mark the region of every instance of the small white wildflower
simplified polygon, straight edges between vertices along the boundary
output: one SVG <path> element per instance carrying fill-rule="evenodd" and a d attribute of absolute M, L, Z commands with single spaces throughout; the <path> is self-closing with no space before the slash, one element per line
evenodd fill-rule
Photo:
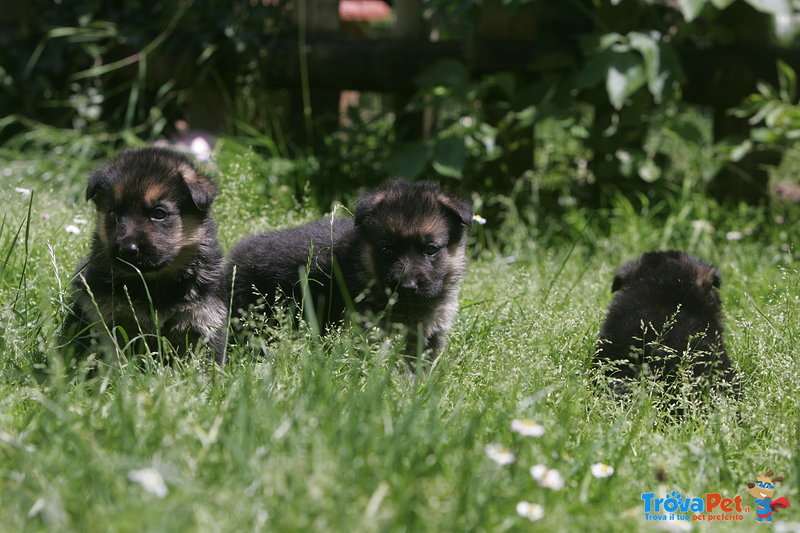
<path fill-rule="evenodd" d="M 80 216 L 75 216 L 73 219 L 73 223 L 76 224 L 80 225 L 84 225 L 88 224 L 88 219 L 85 218 Z"/>
<path fill-rule="evenodd" d="M 736 231 L 731 231 L 726 233 L 726 239 L 730 241 L 737 241 L 742 240 L 743 236 L 742 232 Z"/>
<path fill-rule="evenodd" d="M 545 431 L 544 425 L 536 424 L 532 419 L 514 419 L 511 423 L 511 430 L 524 436 L 535 437 L 539 437 L 543 435 Z"/>
<path fill-rule="evenodd" d="M 544 510 L 542 506 L 543 505 L 521 501 L 516 504 L 516 510 L 517 514 L 531 521 L 537 521 L 544 517 Z"/>
<path fill-rule="evenodd" d="M 163 478 L 159 471 L 152 467 L 148 467 L 143 469 L 128 471 L 128 477 L 129 481 L 140 484 L 146 492 L 153 494 L 159 498 L 163 498 L 167 495 L 168 490 Z"/>
<path fill-rule="evenodd" d="M 66 232 L 72 234 L 80 234 L 81 232 L 80 228 L 79 228 L 75 225 L 69 225 L 65 227 Z"/>
<path fill-rule="evenodd" d="M 512 463 L 516 460 L 515 455 L 501 444 L 494 443 L 486 445 L 485 452 L 490 459 L 500 465 L 507 465 Z"/>
<path fill-rule="evenodd" d="M 474 214 L 472 218 L 473 221 L 480 225 L 485 225 L 487 221 L 486 219 L 481 216 L 477 214 Z"/>
<path fill-rule="evenodd" d="M 530 468 L 530 475 L 538 482 L 540 486 L 554 490 L 562 490 L 565 484 L 563 478 L 558 470 L 548 468 L 542 464 L 537 464 Z"/>
<path fill-rule="evenodd" d="M 590 467 L 592 475 L 597 478 L 604 478 L 609 477 L 613 474 L 615 470 L 613 466 L 608 465 L 600 462 L 594 464 Z"/>
<path fill-rule="evenodd" d="M 23 195 L 24 196 L 30 196 L 32 191 L 31 190 L 31 189 L 19 187 L 15 187 L 15 192 L 16 192 Z"/>

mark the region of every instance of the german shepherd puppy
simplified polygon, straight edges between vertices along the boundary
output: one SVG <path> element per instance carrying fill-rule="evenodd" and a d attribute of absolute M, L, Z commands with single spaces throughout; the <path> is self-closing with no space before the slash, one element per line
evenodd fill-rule
<path fill-rule="evenodd" d="M 115 334 L 117 340 L 124 340 L 120 330 L 131 340 L 141 335 L 144 342 L 159 333 L 180 353 L 193 346 L 202 345 L 212 352 L 217 362 L 223 363 L 225 357 L 226 307 L 221 294 L 223 255 L 216 239 L 216 228 L 210 209 L 217 189 L 213 181 L 200 173 L 185 156 L 163 148 L 143 148 L 125 151 L 90 175 L 85 197 L 96 204 L 97 216 L 91 251 L 80 263 L 73 283 L 74 299 L 71 312 L 65 319 L 63 339 L 76 343 L 79 351 L 88 350 L 91 340 L 90 331 L 96 337 L 107 329 Z"/>
<path fill-rule="evenodd" d="M 611 387 L 619 393 L 627 391 L 626 383 L 646 369 L 649 374 L 671 384 L 683 369 L 697 381 L 704 379 L 716 385 L 727 383 L 735 386 L 737 379 L 724 345 L 720 297 L 717 290 L 722 282 L 717 268 L 681 251 L 658 251 L 647 253 L 617 269 L 612 285 L 613 298 L 600 334 L 595 361 L 611 380 Z"/>
<path fill-rule="evenodd" d="M 408 331 L 406 354 L 415 355 L 426 349 L 437 355 L 443 348 L 458 308 L 458 294 L 467 264 L 465 249 L 467 230 L 472 221 L 472 209 L 466 200 L 444 193 L 437 183 L 392 180 L 380 187 L 364 194 L 357 200 L 354 218 L 326 218 L 301 227 L 249 236 L 230 250 L 226 276 L 229 284 L 235 272 L 232 300 L 234 313 L 244 313 L 257 304 L 265 305 L 267 314 L 279 292 L 302 302 L 302 279 L 307 275 L 311 301 L 322 323 L 328 324 L 341 318 L 345 309 L 354 302 L 357 311 L 375 313 L 386 312 L 386 321 L 405 325 Z"/>

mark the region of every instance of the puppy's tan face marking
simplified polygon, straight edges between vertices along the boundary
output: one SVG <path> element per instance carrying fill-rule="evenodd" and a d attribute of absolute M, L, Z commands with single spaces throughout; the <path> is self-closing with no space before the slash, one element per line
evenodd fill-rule
<path fill-rule="evenodd" d="M 143 197 L 143 202 L 146 207 L 153 208 L 161 202 L 163 196 L 165 196 L 167 191 L 165 185 L 161 183 L 153 183 L 145 189 Z"/>

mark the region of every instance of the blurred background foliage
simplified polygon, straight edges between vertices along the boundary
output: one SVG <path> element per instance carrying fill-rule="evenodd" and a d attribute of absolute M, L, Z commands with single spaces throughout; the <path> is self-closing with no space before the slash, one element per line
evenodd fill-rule
<path fill-rule="evenodd" d="M 112 150 L 202 130 L 245 146 L 269 161 L 270 178 L 292 189 L 297 200 L 310 196 L 321 210 L 391 176 L 437 179 L 463 191 L 475 191 L 476 208 L 486 215 L 540 227 L 570 207 L 607 208 L 623 197 L 636 210 L 705 190 L 717 200 L 765 205 L 773 196 L 791 197 L 795 183 L 782 183 L 770 193 L 768 176 L 781 176 L 780 162 L 794 161 L 800 122 L 796 91 L 794 33 L 797 10 L 791 0 L 395 0 L 382 15 L 336 15 L 359 0 L 60 1 L 40 0 L 13 3 L 3 0 L 0 12 L 0 140 L 24 147 L 24 136 L 37 128 L 54 127 L 101 139 Z"/>

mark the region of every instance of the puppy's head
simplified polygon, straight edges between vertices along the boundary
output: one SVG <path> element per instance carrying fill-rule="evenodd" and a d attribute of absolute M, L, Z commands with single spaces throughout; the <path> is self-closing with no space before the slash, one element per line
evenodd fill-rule
<path fill-rule="evenodd" d="M 656 251 L 645 253 L 637 259 L 622 266 L 617 270 L 612 285 L 612 292 L 622 291 L 636 284 L 646 284 L 651 287 L 660 287 L 666 292 L 671 292 L 676 299 L 686 292 L 703 295 L 707 301 L 720 303 L 717 290 L 721 285 L 721 277 L 717 267 L 707 264 L 695 257 L 680 251 Z"/>
<path fill-rule="evenodd" d="M 472 222 L 471 205 L 463 199 L 444 193 L 438 184 L 431 182 L 409 182 L 401 180 L 393 180 L 376 189 L 361 196 L 356 204 L 355 223 L 360 237 L 364 243 L 363 262 L 370 276 L 383 288 L 398 292 L 400 306 L 437 298 L 446 290 L 458 284 L 463 275 L 466 263 L 465 247 L 467 228 Z"/>
<path fill-rule="evenodd" d="M 96 240 L 114 268 L 124 272 L 133 270 L 129 264 L 145 273 L 162 272 L 176 265 L 176 259 L 188 257 L 206 238 L 211 204 L 216 194 L 216 186 L 209 178 L 199 173 L 186 157 L 170 150 L 158 148 L 143 148 L 125 151 L 93 173 L 86 188 L 86 199 L 94 202 L 97 208 Z"/>

